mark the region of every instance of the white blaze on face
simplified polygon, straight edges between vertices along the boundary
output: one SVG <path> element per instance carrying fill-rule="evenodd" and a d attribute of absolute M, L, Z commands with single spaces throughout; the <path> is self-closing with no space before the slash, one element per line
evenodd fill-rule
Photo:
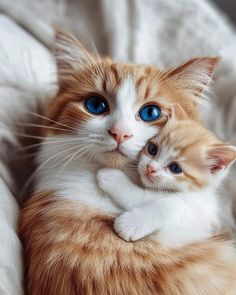
<path fill-rule="evenodd" d="M 116 102 L 116 108 L 112 117 L 112 124 L 114 125 L 118 125 L 117 127 L 123 129 L 125 128 L 130 134 L 132 128 L 132 124 L 135 124 L 136 120 L 135 119 L 135 107 L 137 100 L 137 95 L 134 82 L 131 76 L 128 76 L 122 83 L 119 88 L 117 93 Z"/>
<path fill-rule="evenodd" d="M 137 95 L 136 86 L 132 77 L 128 75 L 121 84 L 117 92 L 114 109 L 111 113 L 108 122 L 108 130 L 113 131 L 120 134 L 126 135 L 126 140 L 120 144 L 120 149 L 128 158 L 134 159 L 149 139 L 155 135 L 160 128 L 156 126 L 152 126 L 138 117 L 138 110 Z"/>
<path fill-rule="evenodd" d="M 123 110 L 124 110 L 124 107 L 128 107 L 127 106 L 131 108 L 136 104 L 137 98 L 136 88 L 133 80 L 131 76 L 128 76 L 122 83 L 117 93 L 117 105 L 118 109 Z"/>

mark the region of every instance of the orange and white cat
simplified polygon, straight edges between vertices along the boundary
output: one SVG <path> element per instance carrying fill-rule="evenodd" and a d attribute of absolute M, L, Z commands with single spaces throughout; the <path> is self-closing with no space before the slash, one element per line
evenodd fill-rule
<path fill-rule="evenodd" d="M 125 212 L 115 219 L 114 227 L 118 235 L 127 241 L 135 241 L 150 234 L 163 245 L 170 247 L 181 247 L 188 243 L 205 239 L 215 233 L 220 232 L 222 225 L 219 212 L 222 207 L 217 191 L 227 173 L 229 168 L 236 159 L 236 148 L 222 143 L 209 131 L 196 122 L 188 119 L 179 106 L 174 106 L 175 113 L 158 135 L 152 138 L 146 145 L 140 154 L 135 167 L 133 179 L 140 178 L 143 188 L 133 183 L 129 177 L 121 170 L 105 168 L 98 172 L 99 185 Z"/>
<path fill-rule="evenodd" d="M 20 222 L 20 232 L 25 251 L 27 267 L 26 285 L 28 293 L 32 295 L 121 294 L 163 294 L 167 295 L 235 294 L 236 282 L 236 261 L 232 244 L 221 237 L 217 237 L 178 249 L 168 250 L 158 243 L 147 238 L 133 243 L 128 243 L 119 238 L 113 230 L 113 221 L 123 210 L 97 186 L 96 173 L 103 167 L 119 168 L 124 169 L 131 159 L 135 159 L 148 140 L 158 133 L 165 124 L 173 106 L 179 104 L 191 119 L 198 120 L 198 102 L 211 77 L 218 60 L 217 58 L 196 58 L 174 69 L 162 71 L 150 66 L 139 66 L 114 62 L 110 59 L 91 56 L 73 36 L 57 33 L 56 59 L 58 68 L 59 92 L 47 109 L 42 127 L 44 138 L 37 160 L 39 165 L 36 171 L 35 192 L 25 205 Z"/>

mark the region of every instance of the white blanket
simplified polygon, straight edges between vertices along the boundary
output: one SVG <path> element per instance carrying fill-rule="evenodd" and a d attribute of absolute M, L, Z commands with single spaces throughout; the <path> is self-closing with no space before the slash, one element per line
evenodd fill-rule
<path fill-rule="evenodd" d="M 202 55 L 221 55 L 222 59 L 213 84 L 212 103 L 211 109 L 202 108 L 203 116 L 209 126 L 222 138 L 236 145 L 236 41 L 234 29 L 220 14 L 205 1 L 201 0 L 128 0 L 111 1 L 107 0 L 94 1 L 90 0 L 71 1 L 64 18 L 59 18 L 59 22 L 67 25 L 73 31 L 93 50 L 91 39 L 96 45 L 98 51 L 111 56 L 118 60 L 129 61 L 140 63 L 151 63 L 160 67 L 175 65 L 190 57 Z M 29 112 L 39 112 L 40 108 L 46 104 L 55 92 L 55 65 L 48 50 L 29 33 L 25 31 L 11 20 L 2 14 L 0 18 L 0 294 L 22 295 L 22 268 L 21 245 L 17 235 L 17 223 L 19 215 L 19 208 L 15 200 L 19 195 L 19 176 L 27 176 L 28 162 L 17 159 L 17 165 L 12 165 L 16 160 L 16 150 L 23 145 L 18 133 L 26 132 L 23 128 L 19 128 L 16 123 L 31 122 L 34 118 Z M 235 171 L 227 182 L 227 197 L 236 198 Z M 41 5 L 37 2 L 37 10 L 32 10 L 30 14 L 47 12 L 47 19 L 55 18 L 52 2 L 50 6 L 52 10 L 49 14 L 44 4 L 51 2 L 48 0 Z M 47 36 L 42 36 L 46 32 L 50 32 L 50 28 L 42 31 L 33 28 L 33 33 L 41 40 L 49 44 Z M 9 14 L 10 5 L 6 6 L 7 0 L 0 0 L 0 9 Z M 17 5 L 24 5 L 19 1 L 15 1 L 15 11 L 12 16 L 21 22 L 22 18 L 17 13 Z M 25 3 L 30 8 L 36 0 Z M 30 31 L 30 25 L 26 21 L 23 25 Z M 222 208 L 223 215 L 230 216 L 230 212 L 226 213 Z M 227 219 L 231 226 L 233 221 Z"/>
<path fill-rule="evenodd" d="M 16 179 L 19 175 L 14 175 L 14 171 L 10 171 L 10 159 L 22 166 L 22 175 L 27 167 L 27 161 L 24 166 L 16 157 L 16 151 L 21 145 L 15 133 L 20 132 L 16 125 L 18 122 L 28 122 L 30 117 L 25 111 L 36 111 L 44 101 L 44 99 L 53 94 L 53 80 L 55 76 L 55 71 L 54 64 L 48 51 L 36 40 L 26 33 L 17 25 L 5 16 L 0 14 L 0 294 L 18 295 L 23 294 L 22 286 L 23 280 L 22 276 L 23 272 L 22 267 L 22 249 L 21 244 L 17 235 L 17 225 L 19 214 L 19 208 L 15 199 L 18 195 L 19 189 Z"/>

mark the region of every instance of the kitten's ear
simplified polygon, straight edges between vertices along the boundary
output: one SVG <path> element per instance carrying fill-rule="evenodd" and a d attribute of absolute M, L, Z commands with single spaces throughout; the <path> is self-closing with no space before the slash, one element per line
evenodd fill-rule
<path fill-rule="evenodd" d="M 212 174 L 228 168 L 233 164 L 236 159 L 236 147 L 232 146 L 224 145 L 219 145 L 221 146 L 212 147 L 208 152 L 207 159 L 208 157 L 208 168 L 209 166 Z"/>
<path fill-rule="evenodd" d="M 206 89 L 210 81 L 214 71 L 219 61 L 220 57 L 204 57 L 200 58 L 196 58 L 192 59 L 185 63 L 171 70 L 163 76 L 167 83 L 168 82 L 172 83 L 175 88 L 186 92 L 195 98 L 200 96 Z"/>
<path fill-rule="evenodd" d="M 70 75 L 74 72 L 82 69 L 95 60 L 95 59 L 83 46 L 76 37 L 71 34 L 65 32 L 57 29 L 55 37 L 55 46 L 54 53 L 57 65 L 59 81 L 64 78 L 68 75 Z"/>
<path fill-rule="evenodd" d="M 178 104 L 175 104 L 171 106 L 171 112 L 169 118 L 175 120 L 183 120 L 188 119 L 188 117 L 186 113 L 182 107 Z"/>

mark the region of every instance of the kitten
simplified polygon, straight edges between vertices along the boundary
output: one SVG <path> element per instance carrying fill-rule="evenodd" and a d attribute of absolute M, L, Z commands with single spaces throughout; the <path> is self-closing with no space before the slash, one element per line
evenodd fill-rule
<path fill-rule="evenodd" d="M 207 86 L 218 60 L 217 58 L 204 58 L 194 59 L 174 69 L 162 71 L 150 66 L 138 66 L 114 62 L 110 59 L 90 55 L 73 36 L 57 33 L 56 59 L 58 68 L 59 91 L 57 96 L 53 98 L 45 113 L 45 119 L 42 123 L 42 135 L 44 139 L 37 159 L 38 167 L 35 173 L 35 189 L 33 195 L 25 205 L 20 222 L 20 233 L 26 254 L 27 274 L 26 284 L 28 293 L 33 295 L 120 294 L 180 294 L 179 289 L 185 294 L 199 295 L 202 291 L 209 294 L 221 294 L 227 290 L 235 290 L 234 254 L 230 243 L 217 238 L 186 248 L 184 252 L 175 250 L 171 252 L 165 250 L 157 243 L 149 240 L 136 242 L 134 246 L 120 239 L 113 231 L 112 225 L 114 217 L 121 213 L 121 209 L 97 187 L 96 172 L 103 167 L 124 168 L 129 159 L 135 159 L 147 141 L 155 135 L 165 124 L 173 104 L 179 103 L 191 119 L 198 120 L 199 116 L 197 102 L 201 100 L 201 95 Z"/>
<path fill-rule="evenodd" d="M 215 232 L 219 232 L 221 224 L 219 218 L 220 203 L 217 194 L 217 189 L 228 172 L 228 168 L 232 165 L 236 158 L 236 148 L 222 143 L 209 131 L 204 128 L 198 123 L 188 119 L 181 107 L 175 106 L 175 114 L 167 123 L 158 136 L 153 137 L 146 145 L 140 154 L 137 166 L 136 177 L 139 177 L 144 189 L 134 184 L 121 170 L 109 169 L 101 169 L 98 173 L 99 186 L 112 197 L 114 201 L 127 211 L 116 218 L 114 224 L 115 230 L 120 237 L 127 241 L 135 241 L 145 236 L 156 232 L 155 237 L 161 244 L 170 247 L 181 247 L 188 243 L 205 239 Z"/>

